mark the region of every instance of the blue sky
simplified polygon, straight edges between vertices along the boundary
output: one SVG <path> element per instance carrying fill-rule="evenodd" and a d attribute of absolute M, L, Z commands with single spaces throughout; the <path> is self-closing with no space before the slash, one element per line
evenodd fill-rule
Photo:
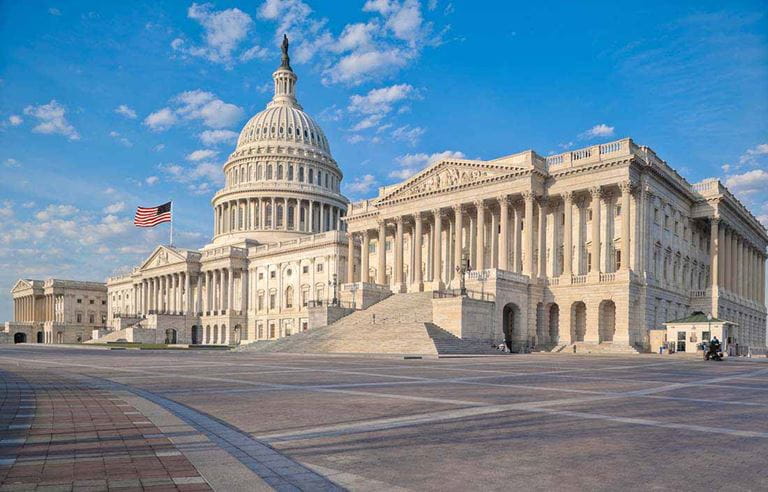
<path fill-rule="evenodd" d="M 221 184 L 220 168 L 246 120 L 264 107 L 271 94 L 271 73 L 279 63 L 279 37 L 288 32 L 301 105 L 322 124 L 345 178 L 343 190 L 352 200 L 375 195 L 376 187 L 405 178 L 441 154 L 489 159 L 531 148 L 544 155 L 627 136 L 652 148 L 691 181 L 721 176 L 764 223 L 768 223 L 768 1 L 692 2 L 481 2 L 435 0 L 245 1 L 17 2 L 0 0 L 0 320 L 11 316 L 8 290 L 17 277 L 102 279 L 138 263 L 157 243 L 167 241 L 166 225 L 149 231 L 135 229 L 130 222 L 135 207 L 175 200 L 177 245 L 201 247 L 210 236 L 212 218 L 208 201 Z"/>

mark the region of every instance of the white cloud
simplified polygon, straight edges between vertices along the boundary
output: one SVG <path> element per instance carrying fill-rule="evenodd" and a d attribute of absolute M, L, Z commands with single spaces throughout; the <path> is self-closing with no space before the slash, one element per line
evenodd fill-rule
<path fill-rule="evenodd" d="M 404 67 L 415 54 L 396 48 L 389 49 L 377 49 L 361 52 L 355 51 L 340 58 L 337 63 L 323 72 L 323 82 L 327 84 L 338 83 L 353 85 L 358 85 L 368 80 L 375 79 L 393 73 L 396 69 Z"/>
<path fill-rule="evenodd" d="M 726 185 L 733 193 L 747 195 L 760 192 L 764 193 L 768 186 L 768 172 L 762 169 L 756 169 L 744 173 L 731 176 L 726 179 Z"/>
<path fill-rule="evenodd" d="M 243 52 L 239 57 L 240 61 L 248 61 L 253 59 L 257 59 L 264 60 L 269 58 L 270 52 L 267 48 L 258 45 L 254 45 L 254 46 Z"/>
<path fill-rule="evenodd" d="M 35 214 L 36 218 L 41 221 L 47 221 L 56 218 L 70 217 L 79 211 L 74 205 L 48 205 L 45 209 L 40 211 Z"/>
<path fill-rule="evenodd" d="M 356 194 L 362 194 L 366 193 L 377 184 L 377 182 L 374 176 L 369 174 L 363 175 L 365 176 L 355 178 L 351 182 L 346 184 L 345 188 L 349 193 Z"/>
<path fill-rule="evenodd" d="M 204 45 L 190 45 L 182 38 L 175 38 L 171 45 L 173 49 L 187 55 L 204 58 L 212 62 L 222 64 L 227 68 L 231 68 L 235 61 L 235 52 L 248 35 L 253 25 L 253 20 L 249 15 L 237 8 L 232 8 L 219 11 L 212 10 L 212 5 L 207 3 L 203 4 L 193 3 L 188 10 L 188 17 L 196 21 L 202 26 L 204 33 Z M 256 57 L 259 53 L 258 49 L 254 50 L 254 46 L 239 57 L 245 61 Z"/>
<path fill-rule="evenodd" d="M 728 173 L 730 172 L 732 168 L 731 164 L 726 163 L 721 166 L 722 171 L 726 173 Z"/>
<path fill-rule="evenodd" d="M 135 110 L 124 104 L 120 104 L 115 110 L 116 113 L 126 117 L 126 118 L 133 119 L 137 118 L 137 114 Z"/>
<path fill-rule="evenodd" d="M 13 217 L 14 213 L 13 206 L 13 202 L 6 200 L 0 204 L 0 217 L 5 218 Z"/>
<path fill-rule="evenodd" d="M 385 116 L 381 114 L 373 114 L 375 115 L 370 115 L 365 118 L 361 120 L 350 129 L 353 131 L 359 131 L 370 128 L 376 127 L 383 118 Z"/>
<path fill-rule="evenodd" d="M 32 208 L 36 206 L 36 203 L 33 201 L 29 201 L 22 203 L 22 207 L 25 208 Z"/>
<path fill-rule="evenodd" d="M 609 137 L 614 135 L 614 127 L 606 125 L 601 123 L 580 134 L 580 138 L 584 139 L 588 139 L 602 137 Z"/>
<path fill-rule="evenodd" d="M 103 209 L 103 212 L 109 214 L 115 214 L 120 212 L 124 210 L 125 208 L 125 203 L 121 201 L 120 202 L 116 202 L 109 205 Z"/>
<path fill-rule="evenodd" d="M 20 167 L 19 163 L 16 159 L 12 158 L 8 158 L 4 161 L 4 165 L 7 167 Z"/>
<path fill-rule="evenodd" d="M 165 107 L 151 114 L 145 119 L 144 123 L 155 131 L 165 130 L 176 123 L 179 119 L 190 120 L 198 120 L 205 126 L 216 129 L 232 126 L 242 118 L 244 113 L 243 109 L 233 104 L 224 102 L 216 97 L 213 93 L 197 89 L 183 92 L 172 99 L 175 108 Z"/>
<path fill-rule="evenodd" d="M 214 145 L 222 143 L 234 143 L 238 137 L 238 133 L 230 130 L 206 130 L 199 134 L 200 141 L 206 145 Z"/>
<path fill-rule="evenodd" d="M 364 136 L 357 134 L 353 134 L 346 137 L 347 142 L 351 144 L 356 144 L 362 142 L 366 140 Z"/>
<path fill-rule="evenodd" d="M 384 87 L 370 90 L 366 95 L 351 95 L 348 111 L 355 113 L 368 114 L 374 114 L 389 113 L 392 109 L 394 103 L 407 99 L 414 93 L 414 88 L 408 84 L 397 84 L 388 87 Z"/>
<path fill-rule="evenodd" d="M 760 157 L 768 155 L 768 143 L 764 143 L 756 146 L 747 150 L 739 159 L 739 164 L 751 164 L 755 162 Z"/>
<path fill-rule="evenodd" d="M 150 186 L 151 186 L 159 182 L 159 178 L 156 176 L 150 176 L 145 179 L 145 183 Z"/>
<path fill-rule="evenodd" d="M 131 147 L 132 146 L 132 142 L 128 139 L 122 136 L 121 135 L 120 133 L 115 131 L 111 131 L 109 134 L 112 138 L 119 142 L 123 145 L 127 147 Z"/>
<path fill-rule="evenodd" d="M 16 126 L 20 125 L 23 121 L 23 120 L 20 116 L 16 115 L 13 115 L 9 116 L 8 121 L 12 126 Z"/>
<path fill-rule="evenodd" d="M 196 150 L 187 155 L 186 158 L 189 161 L 199 161 L 212 158 L 218 154 L 216 151 L 208 149 L 199 149 L 201 150 Z"/>
<path fill-rule="evenodd" d="M 170 127 L 176 123 L 177 119 L 173 111 L 170 108 L 166 107 L 148 115 L 144 120 L 144 124 L 154 131 L 161 131 Z"/>
<path fill-rule="evenodd" d="M 465 153 L 458 151 L 446 150 L 446 151 L 430 154 L 422 153 L 406 154 L 399 156 L 395 159 L 402 168 L 391 172 L 387 175 L 391 178 L 406 179 L 412 176 L 421 170 L 443 159 L 466 159 Z"/>
<path fill-rule="evenodd" d="M 161 144 L 163 143 L 159 144 L 158 144 L 153 147 L 153 150 L 157 152 L 164 150 L 165 146 L 165 144 Z"/>
<path fill-rule="evenodd" d="M 60 16 L 62 15 L 61 11 L 58 8 L 52 7 L 48 9 L 48 13 L 53 16 Z"/>
<path fill-rule="evenodd" d="M 391 134 L 394 139 L 406 142 L 410 145 L 413 146 L 417 144 L 421 137 L 425 132 L 424 128 L 418 127 L 412 127 L 409 125 L 405 125 L 395 129 Z"/>
<path fill-rule="evenodd" d="M 59 134 L 65 136 L 70 140 L 79 140 L 80 136 L 73 126 L 66 120 L 66 108 L 60 104 L 55 100 L 51 100 L 48 104 L 36 106 L 27 106 L 24 110 L 24 114 L 37 118 L 40 122 L 33 128 L 33 132 L 48 134 Z"/>

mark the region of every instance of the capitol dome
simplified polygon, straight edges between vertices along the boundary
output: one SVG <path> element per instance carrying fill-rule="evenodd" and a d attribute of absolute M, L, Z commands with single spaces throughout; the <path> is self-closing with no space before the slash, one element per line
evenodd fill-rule
<path fill-rule="evenodd" d="M 224 165 L 225 185 L 213 198 L 214 218 L 214 244 L 232 244 L 250 240 L 260 243 L 271 243 L 304 235 L 342 229 L 344 224 L 340 220 L 345 214 L 348 201 L 340 192 L 342 173 L 332 156 L 328 142 L 322 129 L 301 107 L 295 93 L 297 78 L 290 65 L 288 54 L 288 40 L 284 37 L 282 63 L 273 74 L 274 96 L 265 109 L 251 118 L 242 129 L 235 149 Z"/>

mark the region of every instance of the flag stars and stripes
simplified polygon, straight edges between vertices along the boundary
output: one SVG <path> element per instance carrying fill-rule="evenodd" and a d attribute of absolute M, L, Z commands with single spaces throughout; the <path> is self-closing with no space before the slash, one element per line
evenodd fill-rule
<path fill-rule="evenodd" d="M 153 227 L 158 224 L 165 222 L 171 222 L 172 218 L 171 206 L 172 202 L 168 202 L 155 207 L 138 207 L 134 219 L 134 225 L 141 227 Z"/>

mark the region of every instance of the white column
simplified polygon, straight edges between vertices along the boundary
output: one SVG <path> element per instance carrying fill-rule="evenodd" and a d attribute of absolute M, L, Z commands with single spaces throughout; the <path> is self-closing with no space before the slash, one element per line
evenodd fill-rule
<path fill-rule="evenodd" d="M 595 187 L 589 190 L 592 197 L 592 201 L 591 205 L 592 213 L 591 242 L 592 240 L 591 249 L 592 257 L 590 273 L 596 273 L 600 272 L 600 242 L 601 237 L 600 232 L 601 231 L 600 222 L 602 191 L 599 187 Z"/>
<path fill-rule="evenodd" d="M 432 256 L 433 266 L 432 266 L 434 290 L 439 290 L 443 287 L 442 250 L 442 224 L 443 216 L 440 209 L 434 209 L 432 212 L 434 222 L 433 237 L 433 249 Z"/>
<path fill-rule="evenodd" d="M 347 235 L 348 241 L 347 264 L 347 282 L 350 283 L 354 282 L 354 233 L 350 231 Z M 363 254 L 361 250 L 361 255 Z"/>
<path fill-rule="evenodd" d="M 622 216 L 621 253 L 621 271 L 629 271 L 631 258 L 630 253 L 631 244 L 630 241 L 630 218 L 631 216 L 630 211 L 631 183 L 627 181 L 620 184 L 620 189 L 622 193 Z"/>
<path fill-rule="evenodd" d="M 422 217 L 420 211 L 414 214 L 415 223 L 414 228 L 414 234 L 411 242 L 412 244 L 414 261 L 413 270 L 413 282 L 419 292 L 423 290 L 422 254 Z"/>
<path fill-rule="evenodd" d="M 463 230 L 463 219 L 464 213 L 461 203 L 453 206 L 455 218 L 454 234 L 455 238 L 454 251 L 454 260 L 456 264 L 456 267 L 461 267 L 463 263 L 463 246 L 462 242 Z M 457 270 L 455 273 L 455 279 L 457 283 L 460 278 L 460 274 Z"/>
<path fill-rule="evenodd" d="M 399 216 L 395 218 L 396 227 L 395 250 L 395 263 L 394 276 L 395 288 L 398 292 L 402 291 L 403 277 L 403 234 L 403 216 Z"/>
<path fill-rule="evenodd" d="M 500 213 L 499 217 L 500 221 L 500 235 L 498 241 L 498 268 L 504 270 L 510 270 L 509 265 L 509 201 L 506 195 L 504 195 L 497 198 L 499 205 Z"/>
<path fill-rule="evenodd" d="M 488 261 L 488 268 L 498 268 L 499 263 L 498 254 L 498 247 L 499 243 L 498 239 L 499 233 L 499 218 L 494 209 L 490 209 L 491 217 L 491 223 L 489 239 L 490 243 L 489 247 L 490 251 L 490 257 Z"/>
<path fill-rule="evenodd" d="M 485 206 L 483 200 L 478 200 L 474 202 L 476 209 L 476 229 L 475 233 L 476 237 L 476 263 L 473 269 L 481 270 L 485 268 Z"/>
<path fill-rule="evenodd" d="M 522 219 L 520 210 L 517 204 L 513 204 L 512 210 L 513 214 L 512 242 L 513 246 L 513 264 L 511 270 L 517 273 L 520 273 L 522 269 L 522 240 L 521 221 Z"/>
<path fill-rule="evenodd" d="M 545 197 L 541 197 L 538 202 L 538 208 L 539 212 L 538 219 L 538 266 L 538 277 L 545 278 L 547 273 L 546 268 L 546 234 L 547 212 L 547 200 Z"/>
<path fill-rule="evenodd" d="M 379 220 L 378 224 L 379 228 L 378 233 L 377 256 L 377 284 L 382 285 L 386 284 L 386 222 L 383 220 Z"/>
<path fill-rule="evenodd" d="M 370 241 L 369 232 L 367 229 L 362 232 L 362 242 L 360 256 L 361 254 L 361 266 L 360 281 L 366 283 L 370 283 L 369 274 L 369 251 Z"/>
<path fill-rule="evenodd" d="M 525 202 L 525 220 L 523 233 L 524 237 L 523 246 L 523 274 L 532 277 L 533 271 L 533 253 L 534 245 L 533 222 L 533 215 L 534 193 L 526 191 L 522 194 Z"/>

